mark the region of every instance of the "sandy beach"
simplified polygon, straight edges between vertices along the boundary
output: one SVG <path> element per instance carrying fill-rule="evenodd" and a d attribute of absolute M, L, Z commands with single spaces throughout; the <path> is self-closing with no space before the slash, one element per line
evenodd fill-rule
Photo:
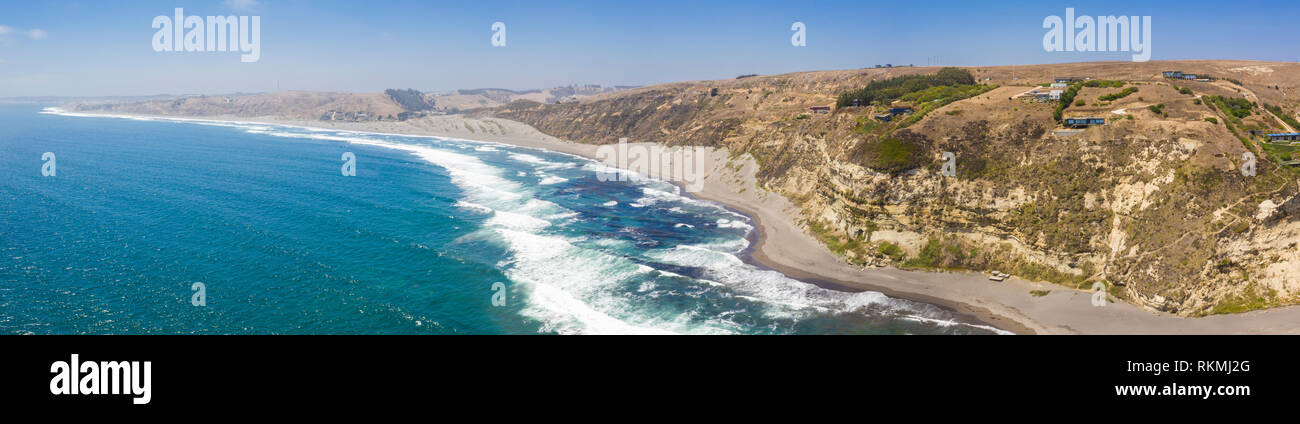
<path fill-rule="evenodd" d="M 859 269 L 842 261 L 796 224 L 797 208 L 782 195 L 756 188 L 757 164 L 746 156 L 733 159 L 725 150 L 713 149 L 707 154 L 709 167 L 701 190 L 690 194 L 698 198 L 718 202 L 754 218 L 759 234 L 751 256 L 755 261 L 797 279 L 826 282 L 839 289 L 877 291 L 889 296 L 917 301 L 948 308 L 989 325 L 1018 334 L 1300 334 L 1300 306 L 1271 309 L 1240 314 L 1190 318 L 1145 310 L 1127 303 L 1109 303 L 1103 307 L 1092 306 L 1092 293 L 1043 282 L 1034 282 L 1012 277 L 1002 282 L 991 281 L 981 274 L 967 273 L 906 271 L 892 268 Z M 212 116 L 205 119 L 278 124 L 366 132 L 435 136 L 492 142 L 561 152 L 598 160 L 596 145 L 574 143 L 548 136 L 525 124 L 497 118 L 446 115 L 401 122 L 353 122 Z M 1048 291 L 1047 295 L 1033 296 L 1030 291 Z M 186 117 L 163 116 L 158 118 L 182 119 Z M 618 166 L 612 159 L 604 161 L 609 165 Z M 630 171 L 646 172 L 629 165 Z"/>

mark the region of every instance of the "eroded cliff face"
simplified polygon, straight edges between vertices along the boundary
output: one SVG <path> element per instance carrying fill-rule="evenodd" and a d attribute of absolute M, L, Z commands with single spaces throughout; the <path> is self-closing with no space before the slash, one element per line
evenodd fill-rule
<path fill-rule="evenodd" d="M 1097 99 L 1120 88 L 1085 88 L 1078 96 L 1088 105 L 1070 108 L 1071 113 L 1108 118 L 1108 126 L 1064 132 L 1052 118 L 1053 105 L 1008 98 L 1034 88 L 1024 81 L 1049 82 L 1054 72 L 1046 66 L 1035 76 L 1021 69 L 1013 80 L 995 69 L 977 70 L 977 77 L 1003 87 L 936 109 L 914 124 L 884 131 L 870 108 L 842 108 L 823 115 L 808 107 L 833 105 L 837 94 L 875 79 L 925 71 L 919 68 L 804 73 L 646 87 L 565 106 L 519 102 L 491 111 L 497 116 L 527 123 L 552 136 L 589 143 L 613 143 L 623 136 L 637 142 L 726 147 L 734 155 L 746 153 L 757 159 L 760 188 L 787 196 L 800 207 L 799 224 L 850 263 L 871 266 L 995 270 L 1083 289 L 1104 281 L 1112 295 L 1152 309 L 1187 315 L 1233 312 L 1300 302 L 1300 209 L 1298 173 L 1281 167 L 1248 133 L 1239 138 L 1224 123 L 1224 113 L 1200 100 L 1201 95 L 1231 95 L 1272 82 L 1245 78 L 1246 87 L 1186 84 L 1196 93 L 1186 94 L 1154 71 L 1150 77 L 1126 64 L 1112 65 L 1140 94 L 1109 102 Z M 1239 128 L 1281 125 L 1260 107 Z M 1249 151 L 1258 156 L 1256 176 L 1242 176 L 1242 155 Z M 956 176 L 942 176 L 943 152 L 954 152 Z M 1289 65 L 1254 79 L 1300 72 Z M 1093 78 L 1108 78 L 1105 68 L 1092 67 Z M 1292 111 L 1296 104 L 1274 99 Z"/>

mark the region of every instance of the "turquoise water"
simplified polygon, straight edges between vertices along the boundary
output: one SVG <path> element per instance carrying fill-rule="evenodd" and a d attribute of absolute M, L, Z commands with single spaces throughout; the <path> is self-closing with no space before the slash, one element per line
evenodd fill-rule
<path fill-rule="evenodd" d="M 626 333 L 749 334 L 961 334 L 993 332 L 989 328 L 962 323 L 945 309 L 868 292 L 848 293 L 821 288 L 742 261 L 753 229 L 750 219 L 718 205 L 681 195 L 677 187 L 660 181 L 599 182 L 596 173 L 614 171 L 584 159 L 557 153 L 463 140 L 361 133 L 256 124 L 95 117 L 45 113 L 36 105 L 0 105 L 0 333 L 398 334 L 622 334 Z M 42 177 L 43 152 L 56 153 L 56 176 Z M 345 151 L 356 155 L 356 177 L 340 175 Z M 193 283 L 206 285 L 206 306 L 192 306 Z M 494 282 L 504 286 L 504 305 L 494 307 Z"/>

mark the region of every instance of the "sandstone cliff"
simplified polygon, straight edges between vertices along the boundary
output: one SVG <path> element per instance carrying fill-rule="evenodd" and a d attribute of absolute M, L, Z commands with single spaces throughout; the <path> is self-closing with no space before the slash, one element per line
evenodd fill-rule
<path fill-rule="evenodd" d="M 824 115 L 809 108 L 834 105 L 839 94 L 880 79 L 936 71 L 925 67 L 812 72 L 650 86 L 559 105 L 520 101 L 492 110 L 495 116 L 525 122 L 554 137 L 590 143 L 614 143 L 621 137 L 670 144 L 726 147 L 733 155 L 750 154 L 758 161 L 760 188 L 787 196 L 801 207 L 801 225 L 850 262 L 867 265 L 1007 271 L 1022 277 L 1084 288 L 1106 281 L 1113 295 L 1150 308 L 1186 315 L 1235 312 L 1300 302 L 1300 228 L 1298 171 L 1278 164 L 1300 149 L 1267 144 L 1249 131 L 1280 132 L 1288 125 L 1261 106 L 1251 108 L 1247 117 L 1235 119 L 1204 95 L 1276 105 L 1293 118 L 1300 101 L 1300 64 L 1195 60 L 1191 62 L 1103 63 L 981 68 L 968 68 L 980 84 L 998 85 L 996 89 L 928 111 L 921 120 L 904 125 L 876 121 L 880 107 L 842 107 Z M 1123 87 L 1083 87 L 1065 115 L 1107 118 L 1109 125 L 1068 132 L 1053 117 L 1054 105 L 1013 97 L 1063 76 L 1120 81 Z M 1217 80 L 1206 82 L 1163 79 L 1165 69 L 1210 74 Z M 956 153 L 956 177 L 941 176 L 942 152 Z M 1242 176 L 1242 156 L 1246 151 L 1258 156 L 1256 176 Z M 881 153 L 897 152 L 899 166 L 881 164 Z M 1137 92 L 1110 100 L 1127 87 Z"/>

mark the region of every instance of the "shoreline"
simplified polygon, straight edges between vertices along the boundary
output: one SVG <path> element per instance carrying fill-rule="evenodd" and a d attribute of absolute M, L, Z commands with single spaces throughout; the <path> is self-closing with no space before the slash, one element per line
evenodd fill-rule
<path fill-rule="evenodd" d="M 1033 335 L 1038 333 L 1024 323 L 995 314 L 987 309 L 949 299 L 913 293 L 900 292 L 889 287 L 864 283 L 855 283 L 825 276 L 784 265 L 774 261 L 764 253 L 763 248 L 767 240 L 763 235 L 764 224 L 754 211 L 745 209 L 740 206 L 719 202 L 726 207 L 748 216 L 754 221 L 755 227 L 753 243 L 745 249 L 742 260 L 753 265 L 778 272 L 790 278 L 831 290 L 856 293 L 867 291 L 878 292 L 888 297 L 933 305 L 956 315 L 957 321 L 965 324 L 991 327 L 1018 335 Z"/>
<path fill-rule="evenodd" d="M 1149 311 L 1127 303 L 1110 303 L 1103 307 L 1091 306 L 1091 293 L 1043 282 L 1033 282 L 1014 277 L 995 283 L 978 273 L 913 271 L 890 268 L 861 269 L 844 262 L 796 225 L 797 208 L 780 194 L 756 189 L 757 164 L 751 159 L 733 158 L 723 149 L 710 149 L 711 170 L 706 175 L 702 190 L 685 194 L 704 200 L 716 202 L 750 217 L 755 223 L 755 242 L 749 247 L 747 256 L 759 265 L 808 283 L 843 291 L 875 291 L 891 297 L 935 305 L 988 326 L 1018 334 L 1300 334 L 1300 305 L 1234 314 L 1192 318 Z M 399 122 L 347 122 L 283 119 L 272 117 L 198 117 L 112 114 L 72 112 L 84 116 L 167 119 L 181 121 L 219 121 L 252 124 L 270 124 L 356 132 L 439 137 L 540 149 L 578 156 L 615 166 L 610 160 L 603 161 L 595 155 L 598 145 L 569 142 L 548 136 L 523 123 L 498 118 L 449 115 Z M 1031 296 L 1031 290 L 1048 290 L 1045 296 Z M 736 167 L 728 166 L 738 159 L 741 163 Z M 470 124 L 477 125 L 483 132 L 473 130 Z M 654 145 L 650 143 L 632 143 L 628 145 Z"/>

